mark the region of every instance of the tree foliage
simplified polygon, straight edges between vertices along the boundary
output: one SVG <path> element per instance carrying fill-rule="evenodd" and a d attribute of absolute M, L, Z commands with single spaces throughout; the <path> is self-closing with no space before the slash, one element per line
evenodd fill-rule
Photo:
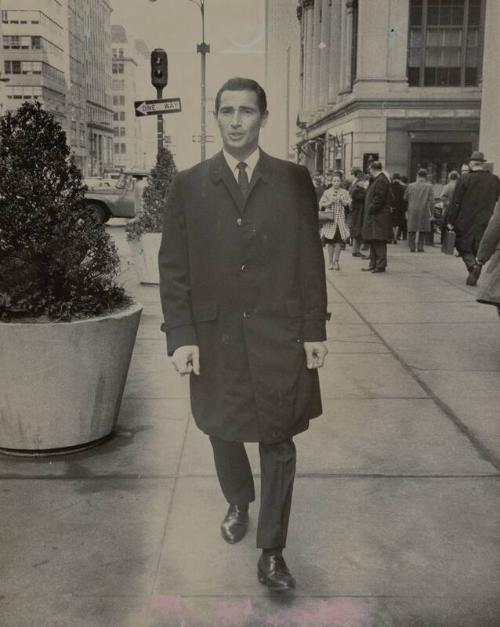
<path fill-rule="evenodd" d="M 139 239 L 143 233 L 159 233 L 162 229 L 162 218 L 168 196 L 172 183 L 177 171 L 173 156 L 168 148 L 163 148 L 160 152 L 157 158 L 157 162 L 151 173 L 143 193 L 143 203 L 142 211 L 138 214 L 136 218 L 128 223 L 126 229 L 128 239 Z"/>
<path fill-rule="evenodd" d="M 120 265 L 116 249 L 102 225 L 97 224 L 84 205 L 85 188 L 81 180 L 81 173 L 74 163 L 67 145 L 65 133 L 52 114 L 44 110 L 38 102 L 33 103 L 26 102 L 14 113 L 8 112 L 0 121 L 0 317 L 3 321 L 44 316 L 54 320 L 67 321 L 74 317 L 86 317 L 105 313 L 128 301 L 123 289 L 114 282 Z"/>

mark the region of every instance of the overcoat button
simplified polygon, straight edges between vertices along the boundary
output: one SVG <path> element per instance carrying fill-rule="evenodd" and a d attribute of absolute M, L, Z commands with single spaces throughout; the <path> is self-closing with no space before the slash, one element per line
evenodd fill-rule
<path fill-rule="evenodd" d="M 240 218 L 239 217 L 236 221 L 237 225 L 240 226 L 241 226 L 242 222 L 242 219 Z"/>
<path fill-rule="evenodd" d="M 247 271 L 247 267 L 244 263 L 241 267 L 241 272 L 245 272 Z"/>

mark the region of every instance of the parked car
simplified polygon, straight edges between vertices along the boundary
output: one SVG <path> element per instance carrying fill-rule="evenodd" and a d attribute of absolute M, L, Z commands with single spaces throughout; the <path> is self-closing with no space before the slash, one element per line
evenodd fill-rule
<path fill-rule="evenodd" d="M 138 195 L 135 190 L 137 181 L 149 176 L 150 172 L 146 170 L 125 170 L 115 182 L 111 179 L 107 181 L 112 185 L 108 187 L 104 186 L 89 188 L 85 195 L 86 205 L 89 210 L 93 211 L 98 221 L 102 223 L 106 222 L 111 218 L 133 218 L 136 212 L 138 200 Z"/>

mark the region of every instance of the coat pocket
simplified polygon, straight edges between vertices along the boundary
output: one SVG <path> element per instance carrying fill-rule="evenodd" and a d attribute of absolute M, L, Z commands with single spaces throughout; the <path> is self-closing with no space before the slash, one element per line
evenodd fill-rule
<path fill-rule="evenodd" d="M 215 320 L 217 317 L 217 303 L 200 303 L 193 305 L 193 315 L 195 322 L 202 322 Z"/>

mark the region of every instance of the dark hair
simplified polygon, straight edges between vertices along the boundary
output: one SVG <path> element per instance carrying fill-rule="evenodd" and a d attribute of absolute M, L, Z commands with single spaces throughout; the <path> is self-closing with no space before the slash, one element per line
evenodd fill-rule
<path fill-rule="evenodd" d="M 421 177 L 422 178 L 427 178 L 428 174 L 427 170 L 424 168 L 420 168 L 417 172 L 417 176 Z"/>
<path fill-rule="evenodd" d="M 449 180 L 458 180 L 460 177 L 459 173 L 455 170 L 453 170 L 449 172 L 448 177 Z"/>
<path fill-rule="evenodd" d="M 218 113 L 221 98 L 223 91 L 253 91 L 257 96 L 259 110 L 262 116 L 267 110 L 267 99 L 265 91 L 257 82 L 252 79 L 239 77 L 235 77 L 230 79 L 224 83 L 217 93 L 215 101 L 215 112 Z"/>
<path fill-rule="evenodd" d="M 381 161 L 373 161 L 369 166 L 369 168 L 375 170 L 380 170 L 380 172 L 383 168 Z"/>
<path fill-rule="evenodd" d="M 363 171 L 359 168 L 353 168 L 351 171 L 352 175 L 356 177 L 363 175 Z"/>
<path fill-rule="evenodd" d="M 401 176 L 401 181 L 406 184 L 408 183 L 408 177 L 404 175 Z"/>
<path fill-rule="evenodd" d="M 342 172 L 338 170 L 335 170 L 331 176 L 333 177 L 331 178 L 338 178 L 342 181 L 344 177 Z"/>
<path fill-rule="evenodd" d="M 398 173 L 394 173 L 392 177 L 393 182 L 394 181 L 397 180 L 401 180 L 401 175 Z"/>

